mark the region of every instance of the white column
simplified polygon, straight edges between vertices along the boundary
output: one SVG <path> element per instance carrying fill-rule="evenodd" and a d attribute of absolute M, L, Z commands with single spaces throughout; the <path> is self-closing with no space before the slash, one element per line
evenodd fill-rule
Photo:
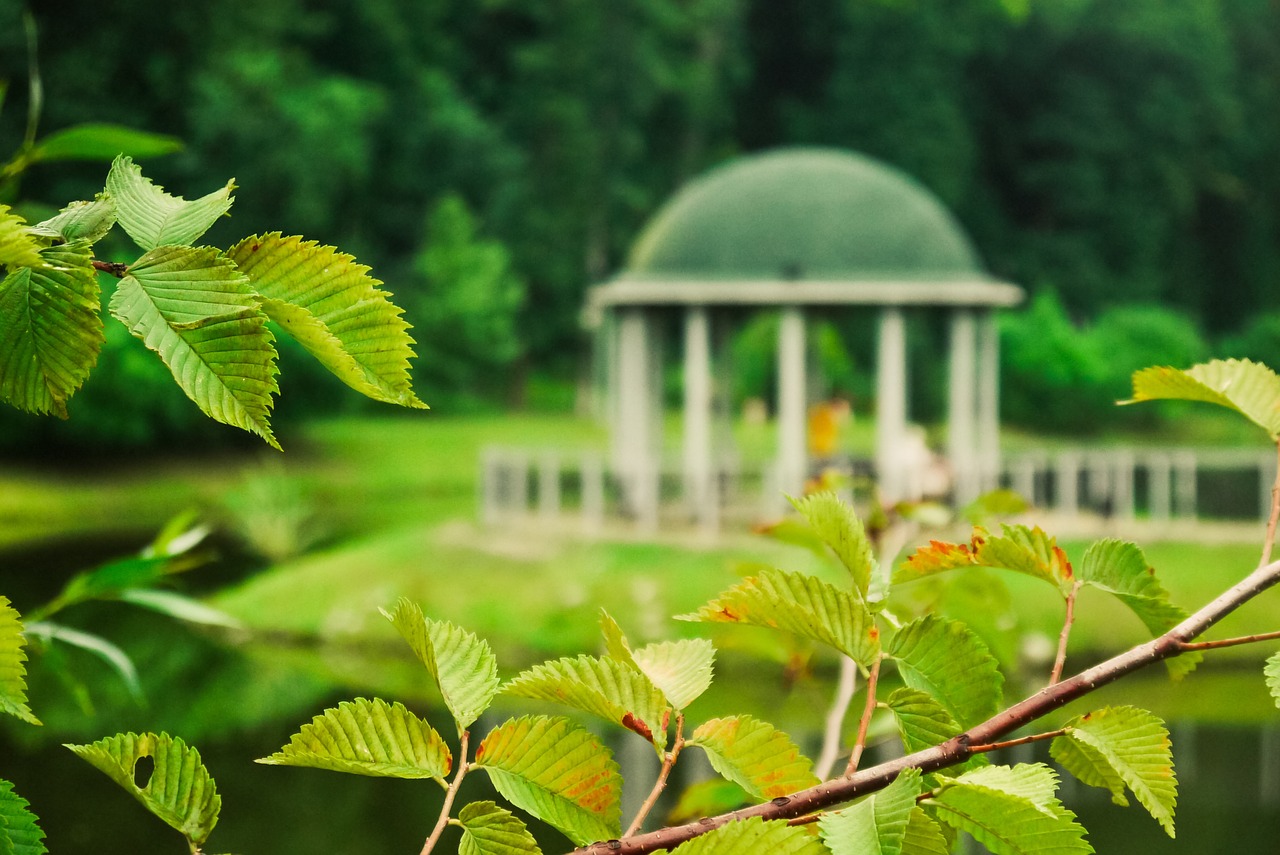
<path fill-rule="evenodd" d="M 997 488 L 1000 468 L 999 415 L 999 335 L 995 311 L 989 308 L 978 315 L 977 407 L 977 451 L 979 462 L 979 491 L 989 491 Z"/>
<path fill-rule="evenodd" d="M 617 400 L 614 430 L 614 468 L 620 480 L 625 510 L 644 523 L 656 518 L 657 495 L 653 449 L 650 378 L 651 374 L 648 319 L 643 308 L 628 307 L 619 310 L 618 349 Z"/>
<path fill-rule="evenodd" d="M 797 496 L 801 493 L 807 471 L 805 322 L 802 309 L 795 306 L 783 307 L 780 320 L 778 346 L 778 452 L 777 465 L 780 491 Z"/>
<path fill-rule="evenodd" d="M 685 314 L 684 345 L 683 477 L 684 495 L 694 518 L 705 525 L 714 519 L 714 509 L 709 505 L 713 500 L 711 493 L 712 466 L 711 413 L 712 396 L 709 311 L 705 306 L 688 307 Z"/>
<path fill-rule="evenodd" d="M 905 320 L 901 307 L 884 307 L 881 313 L 877 365 L 877 469 L 880 493 L 885 503 L 892 503 L 904 498 L 905 480 L 900 448 L 906 425 L 907 376 L 906 363 Z"/>
<path fill-rule="evenodd" d="M 1072 516 L 1079 515 L 1079 485 L 1080 459 L 1076 453 L 1065 452 L 1058 456 L 1056 478 L 1056 510 L 1060 513 Z"/>
<path fill-rule="evenodd" d="M 1172 463 L 1167 455 L 1154 454 L 1147 457 L 1148 473 L 1148 510 L 1152 521 L 1165 522 L 1170 518 L 1172 505 L 1171 475 Z"/>
<path fill-rule="evenodd" d="M 963 507 L 975 499 L 979 492 L 979 462 L 977 450 L 976 420 L 977 408 L 976 324 L 973 311 L 966 309 L 956 309 L 951 313 L 949 376 L 948 455 L 953 481 L 953 500 L 956 506 Z"/>

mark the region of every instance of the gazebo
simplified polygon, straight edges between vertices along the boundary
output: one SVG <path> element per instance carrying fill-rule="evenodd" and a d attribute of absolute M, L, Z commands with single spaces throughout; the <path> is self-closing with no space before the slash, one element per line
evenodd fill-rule
<path fill-rule="evenodd" d="M 908 377 L 905 312 L 916 307 L 941 307 L 949 312 L 950 329 L 947 455 L 954 501 L 963 502 L 994 485 L 998 472 L 998 342 L 994 310 L 1021 302 L 1022 289 L 989 277 L 957 221 L 933 195 L 901 171 L 865 156 L 837 149 L 781 149 L 732 161 L 687 184 L 646 224 L 619 276 L 588 291 L 588 314 L 598 317 L 611 313 L 608 353 L 613 465 L 627 507 L 640 521 L 657 524 L 662 431 L 654 407 L 660 408 L 661 349 L 655 345 L 659 314 L 678 310 L 683 316 L 683 448 L 681 470 L 684 494 L 693 513 L 705 523 L 717 519 L 712 440 L 712 325 L 724 309 L 780 311 L 777 347 L 777 444 L 773 482 L 780 491 L 798 493 L 808 473 L 806 377 L 806 317 L 848 307 L 865 307 L 878 312 L 875 470 L 882 496 L 890 502 L 911 497 L 911 474 L 905 452 Z"/>

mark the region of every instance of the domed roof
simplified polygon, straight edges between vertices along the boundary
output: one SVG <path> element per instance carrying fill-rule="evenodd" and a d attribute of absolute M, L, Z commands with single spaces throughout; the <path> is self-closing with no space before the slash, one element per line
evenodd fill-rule
<path fill-rule="evenodd" d="M 986 279 L 982 266 L 959 224 L 935 196 L 899 170 L 864 156 L 838 149 L 785 149 L 738 159 L 715 169 L 685 186 L 653 216 L 637 240 L 621 278 L 702 280 L 767 279 L 814 280 L 905 280 Z"/>

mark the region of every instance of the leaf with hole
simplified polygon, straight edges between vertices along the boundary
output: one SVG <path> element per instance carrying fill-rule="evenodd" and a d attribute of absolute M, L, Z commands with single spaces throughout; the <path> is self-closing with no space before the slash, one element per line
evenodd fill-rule
<path fill-rule="evenodd" d="M 453 767 L 450 750 L 438 733 L 427 723 L 398 703 L 389 704 L 379 699 L 369 700 L 359 698 L 351 702 L 341 702 L 337 708 L 326 710 L 300 729 L 280 751 L 256 763 L 315 768 L 368 776 L 413 779 L 431 778 L 443 783 Z"/>
<path fill-rule="evenodd" d="M 687 743 L 704 749 L 713 768 L 726 779 L 736 783 L 757 799 L 764 800 L 790 794 L 818 783 L 810 760 L 803 756 L 789 736 L 768 723 L 746 715 L 710 719 L 697 728 Z"/>
<path fill-rule="evenodd" d="M 419 659 L 430 671 L 460 731 L 464 730 L 488 708 L 500 685 L 496 660 L 489 644 L 475 635 L 446 622 L 427 619 L 417 604 L 401 597 L 393 613 L 379 610 L 395 627 Z"/>
<path fill-rule="evenodd" d="M 221 801 L 212 778 L 201 761 L 198 751 L 178 738 L 162 733 L 124 733 L 89 744 L 65 746 L 113 780 L 159 818 L 182 833 L 195 848 L 200 848 L 217 822 Z M 151 758 L 151 774 L 144 774 L 145 758 Z"/>
<path fill-rule="evenodd" d="M 198 199 L 189 201 L 169 194 L 142 174 L 141 168 L 125 155 L 115 158 L 106 180 L 105 192 L 115 202 L 118 222 L 128 235 L 144 250 L 154 250 L 161 246 L 178 247 L 190 246 L 210 228 L 216 220 L 227 213 L 233 201 L 234 181 L 229 181 L 226 186 Z"/>
<path fill-rule="evenodd" d="M 16 717 L 25 722 L 35 725 L 41 724 L 27 704 L 26 664 L 27 658 L 24 648 L 26 641 L 19 613 L 13 608 L 6 596 L 0 595 L 0 711 Z"/>
<path fill-rule="evenodd" d="M 508 721 L 491 731 L 476 749 L 475 765 L 485 769 L 497 790 L 515 805 L 558 829 L 580 847 L 594 841 L 618 838 L 620 831 L 621 775 L 609 751 L 594 735 L 563 717 L 526 716 Z"/>

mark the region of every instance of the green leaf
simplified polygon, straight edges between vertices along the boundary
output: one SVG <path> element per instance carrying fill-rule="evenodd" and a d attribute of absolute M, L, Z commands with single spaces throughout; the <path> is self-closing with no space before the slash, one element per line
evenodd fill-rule
<path fill-rule="evenodd" d="M 668 825 L 683 824 L 705 816 L 713 816 L 743 807 L 755 801 L 751 795 L 739 785 L 723 778 L 713 777 L 686 787 L 681 793 L 676 805 L 669 812 L 666 820 Z"/>
<path fill-rule="evenodd" d="M 7 268 L 11 271 L 23 267 L 45 267 L 47 262 L 40 255 L 41 244 L 23 218 L 12 211 L 8 205 L 0 203 L 0 267 Z"/>
<path fill-rule="evenodd" d="M 1280 377 L 1267 366 L 1247 360 L 1230 359 L 1198 364 L 1184 371 L 1168 367 L 1155 367 L 1139 370 L 1133 374 L 1133 398 L 1119 403 L 1125 404 L 1164 399 L 1209 402 L 1237 411 L 1266 431 L 1273 440 L 1280 438 Z"/>
<path fill-rule="evenodd" d="M 1264 668 L 1264 675 L 1266 679 L 1266 683 L 1275 702 L 1280 708 L 1280 652 L 1278 652 L 1267 659 Z"/>
<path fill-rule="evenodd" d="M 899 688 L 892 692 L 885 703 L 896 717 L 905 752 L 911 753 L 940 744 L 960 734 L 962 730 L 950 713 L 936 700 L 924 692 L 914 688 Z M 985 755 L 978 754 L 973 756 L 958 768 L 965 769 L 988 765 Z"/>
<path fill-rule="evenodd" d="M 98 657 L 116 672 L 131 694 L 140 702 L 143 698 L 143 694 L 137 671 L 130 657 L 119 647 L 101 636 L 81 631 L 65 626 L 45 621 L 28 623 L 27 633 L 50 641 L 57 641 L 93 654 Z"/>
<path fill-rule="evenodd" d="M 276 356 L 266 319 L 248 282 L 230 261 L 213 249 L 164 246 L 143 254 L 120 282 L 110 304 L 111 313 L 129 328 L 130 332 L 159 354 L 183 390 L 210 418 L 259 434 L 273 447 L 279 448 L 268 424 L 273 395 L 278 392 Z"/>
<path fill-rule="evenodd" d="M 912 810 L 902 844 L 901 855 L 950 855 L 951 848 L 938 824 L 932 820 L 924 810 L 917 806 Z"/>
<path fill-rule="evenodd" d="M 635 664 L 663 694 L 671 705 L 678 709 L 684 709 L 705 692 L 712 682 L 714 672 L 715 648 L 708 639 L 688 639 L 682 640 L 657 642 L 641 648 L 633 652 Z"/>
<path fill-rule="evenodd" d="M 532 716 L 509 720 L 489 733 L 477 749 L 475 763 L 486 770 L 496 789 L 513 804 L 555 827 L 580 846 L 599 840 L 618 838 L 620 831 L 621 775 L 609 752 L 594 735 L 563 717 Z"/>
<path fill-rule="evenodd" d="M 643 673 L 614 658 L 597 658 L 581 655 L 576 658 L 564 658 L 539 664 L 521 673 L 502 688 L 505 693 L 521 697 L 552 701 L 586 712 L 627 728 L 647 739 L 661 752 L 665 748 L 667 736 L 664 721 L 668 708 L 665 697 Z"/>
<path fill-rule="evenodd" d="M 82 602 L 97 599 L 113 599 L 126 589 L 145 587 L 163 578 L 169 572 L 170 562 L 167 556 L 133 556 L 112 561 L 98 567 L 76 574 L 43 611 L 44 614 L 51 614 Z"/>
<path fill-rule="evenodd" d="M 100 311 L 100 293 L 87 242 L 46 248 L 38 254 L 43 263 L 36 267 L 18 267 L 0 281 L 0 367 L 0 397 L 20 409 L 36 413 L 52 413 L 66 419 L 66 403 L 89 375 L 105 339 Z"/>
<path fill-rule="evenodd" d="M 1050 750 L 1051 757 L 1066 771 L 1086 785 L 1108 790 L 1111 794 L 1112 801 L 1119 806 L 1128 806 L 1129 802 L 1124 794 L 1124 781 L 1101 752 L 1084 742 L 1064 736 L 1053 739 Z"/>
<path fill-rule="evenodd" d="M 81 240 L 90 245 L 94 244 L 108 233 L 116 222 L 115 204 L 110 197 L 101 194 L 93 201 L 80 201 L 69 203 L 58 215 L 37 225 L 36 230 L 42 233 L 56 235 L 66 242 Z"/>
<path fill-rule="evenodd" d="M 142 174 L 141 169 L 126 155 L 114 160 L 106 181 L 105 191 L 116 203 L 118 223 L 143 250 L 153 250 L 163 246 L 190 246 L 211 227 L 216 220 L 227 213 L 233 201 L 234 181 L 229 181 L 226 186 L 198 199 L 189 201 L 169 194 Z"/>
<path fill-rule="evenodd" d="M 433 676 L 447 706 L 454 718 L 460 732 L 474 722 L 489 706 L 499 687 L 496 659 L 489 644 L 476 636 L 449 623 L 425 618 L 419 606 L 401 597 L 393 613 L 379 610 L 395 627 Z"/>
<path fill-rule="evenodd" d="M 617 621 L 603 608 L 601 608 L 599 621 L 607 655 L 614 658 L 632 665 L 635 664 L 630 645 Z"/>
<path fill-rule="evenodd" d="M 40 725 L 39 721 L 27 705 L 25 636 L 19 613 L 12 607 L 9 599 L 0 594 L 0 711 L 16 717 L 29 724 Z"/>
<path fill-rule="evenodd" d="M 45 855 L 47 850 L 43 843 L 44 834 L 38 825 L 36 816 L 29 810 L 29 803 L 15 792 L 10 782 L 0 779 L 0 853 L 7 855 Z"/>
<path fill-rule="evenodd" d="M 966 566 L 978 566 L 1016 571 L 1043 580 L 1057 587 L 1064 598 L 1074 584 L 1074 571 L 1065 553 L 1057 544 L 1056 539 L 1037 527 L 1002 525 L 1002 534 L 993 536 L 982 527 L 975 527 L 970 544 L 955 544 L 933 541 L 910 556 L 894 575 L 894 582 L 909 581 L 939 572 Z"/>
<path fill-rule="evenodd" d="M 192 598 L 168 591 L 148 589 L 130 589 L 119 592 L 119 600 L 189 623 L 233 629 L 242 628 L 241 622 L 227 613 Z"/>
<path fill-rule="evenodd" d="M 733 821 L 693 838 L 670 850 L 670 855 L 825 855 L 825 850 L 815 837 L 802 827 L 789 825 L 784 821 L 766 821 L 756 816 L 745 820 Z"/>
<path fill-rule="evenodd" d="M 998 791 L 1024 799 L 1041 808 L 1054 813 L 1062 807 L 1056 796 L 1058 777 L 1052 768 L 1041 762 L 1011 766 L 998 766 L 990 765 L 967 771 L 957 779 L 949 779 Z"/>
<path fill-rule="evenodd" d="M 312 241 L 275 233 L 245 238 L 227 252 L 264 299 L 263 310 L 348 386 L 376 400 L 416 408 L 425 407 L 412 390 L 408 361 L 414 357 L 408 324 L 402 319 L 402 310 L 391 303 L 379 280 L 368 275 L 369 267 L 356 263 L 353 257 Z"/>
<path fill-rule="evenodd" d="M 799 500 L 792 498 L 791 503 L 806 520 L 823 542 L 829 546 L 841 563 L 852 576 L 855 591 L 866 601 L 874 564 L 871 546 L 863 524 L 850 506 L 839 499 L 835 493 L 823 491 Z"/>
<path fill-rule="evenodd" d="M 999 790 L 960 781 L 953 781 L 946 785 L 929 802 L 939 820 L 955 828 L 969 833 L 995 855 L 1068 855 L 1093 853 L 1093 849 L 1085 839 L 1085 830 L 1075 820 L 1074 814 L 1062 807 L 1045 808 L 1028 799 Z"/>
<path fill-rule="evenodd" d="M 184 835 L 196 847 L 202 846 L 217 822 L 221 801 L 213 780 L 201 761 L 198 751 L 178 738 L 161 733 L 125 733 L 84 745 L 66 745 L 70 750 L 105 774 L 132 795 L 152 813 Z M 142 788 L 135 781 L 135 768 L 140 760 L 147 757 L 153 758 L 154 768 Z"/>
<path fill-rule="evenodd" d="M 1003 680 L 997 662 L 981 639 L 963 624 L 928 615 L 901 627 L 893 636 L 889 652 L 897 661 L 899 672 L 907 686 L 925 692 L 939 702 L 961 727 L 970 727 L 995 715 L 1000 710 Z"/>
<path fill-rule="evenodd" d="M 1180 623 L 1188 616 L 1185 610 L 1169 602 L 1169 594 L 1160 583 L 1140 548 L 1133 543 L 1106 538 L 1092 544 L 1083 557 L 1079 571 L 1080 582 L 1114 595 L 1142 621 L 1153 637 L 1161 635 Z M 1173 677 L 1181 677 L 1193 670 L 1203 657 L 1199 652 L 1192 652 L 1164 660 Z"/>
<path fill-rule="evenodd" d="M 705 751 L 714 769 L 725 778 L 736 783 L 757 799 L 765 800 L 792 793 L 820 783 L 812 771 L 812 762 L 802 755 L 797 747 L 787 735 L 766 722 L 744 715 L 709 720 L 696 729 L 688 744 L 698 746 Z"/>
<path fill-rule="evenodd" d="M 491 801 L 482 801 L 466 804 L 459 813 L 458 820 L 464 831 L 458 849 L 458 855 L 540 855 L 541 851 L 536 841 L 524 824 L 510 812 Z"/>
<path fill-rule="evenodd" d="M 868 607 L 852 593 L 807 575 L 767 569 L 724 592 L 695 613 L 679 616 L 679 620 L 740 623 L 783 630 L 827 644 L 847 655 L 860 665 L 865 673 L 880 655 L 879 631 Z"/>
<path fill-rule="evenodd" d="M 119 125 L 103 123 L 82 123 L 50 134 L 37 142 L 29 155 L 31 162 L 67 160 L 93 160 L 110 161 L 122 154 L 140 158 L 158 157 L 181 150 L 183 146 L 181 141 L 175 137 L 140 131 Z"/>
<path fill-rule="evenodd" d="M 413 779 L 433 778 L 443 783 L 452 768 L 451 752 L 441 736 L 427 723 L 398 703 L 389 704 L 379 699 L 369 700 L 359 698 L 351 702 L 343 702 L 335 709 L 327 709 L 290 738 L 290 743 L 272 756 L 255 761 L 262 764 L 308 767 L 368 776 Z"/>
<path fill-rule="evenodd" d="M 1073 775 L 1081 767 L 1086 774 L 1076 776 L 1086 783 L 1096 786 L 1100 779 L 1116 798 L 1115 776 L 1119 777 L 1137 799 L 1161 825 L 1170 837 L 1174 837 L 1174 814 L 1177 798 L 1177 786 L 1169 734 L 1162 721 L 1150 712 L 1130 706 L 1103 708 L 1074 719 L 1066 726 L 1067 734 L 1054 740 L 1055 749 L 1061 741 L 1074 741 L 1093 750 L 1066 755 L 1067 763 L 1055 756 Z M 1097 765 L 1100 760 L 1105 762 L 1106 768 Z M 1082 767 L 1082 761 L 1093 761 Z"/>
<path fill-rule="evenodd" d="M 920 792 L 920 772 L 915 769 L 906 769 L 886 788 L 841 811 L 825 814 L 819 821 L 821 837 L 834 855 L 901 855 L 911 815 L 916 808 L 916 798 Z"/>

